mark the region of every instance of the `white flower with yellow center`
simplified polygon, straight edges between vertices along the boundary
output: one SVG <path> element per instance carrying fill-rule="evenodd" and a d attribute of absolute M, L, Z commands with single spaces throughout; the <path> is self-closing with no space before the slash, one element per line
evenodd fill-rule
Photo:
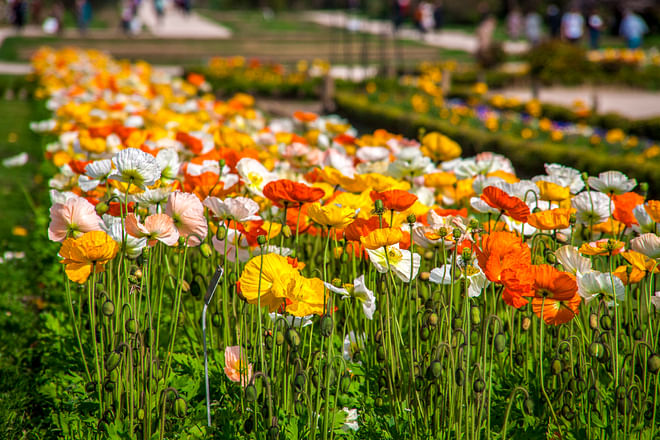
<path fill-rule="evenodd" d="M 456 264 L 452 266 L 451 259 L 448 264 L 433 269 L 430 273 L 429 281 L 437 284 L 450 285 L 455 283 L 460 280 L 468 283 L 468 297 L 475 297 L 480 296 L 483 291 L 490 283 L 478 265 L 476 261 L 467 264 L 459 254 Z"/>
<path fill-rule="evenodd" d="M 379 273 L 386 273 L 391 269 L 403 282 L 409 282 L 417 276 L 421 261 L 421 256 L 418 254 L 414 254 L 407 250 L 403 250 L 399 248 L 399 244 L 389 246 L 380 248 L 373 250 L 367 249 L 370 260 L 374 265 Z"/>
<path fill-rule="evenodd" d="M 116 168 L 109 176 L 109 178 L 135 185 L 142 188 L 153 185 L 160 178 L 161 174 L 160 166 L 157 161 L 153 156 L 135 148 L 128 148 L 121 151 L 113 157 L 112 162 Z"/>
<path fill-rule="evenodd" d="M 236 168 L 239 175 L 244 182 L 249 192 L 256 195 L 263 197 L 263 189 L 266 184 L 277 179 L 277 176 L 269 171 L 257 160 L 250 158 L 243 158 L 237 163 Z"/>

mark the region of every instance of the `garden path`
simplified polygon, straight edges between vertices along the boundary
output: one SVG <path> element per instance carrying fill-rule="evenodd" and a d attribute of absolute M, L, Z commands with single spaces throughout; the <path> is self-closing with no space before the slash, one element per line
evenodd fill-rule
<path fill-rule="evenodd" d="M 630 118 L 647 118 L 660 116 L 660 92 L 656 92 L 620 87 L 591 87 L 587 86 L 577 87 L 569 87 L 553 86 L 540 89 L 539 97 L 540 101 L 544 102 L 569 106 L 577 100 L 581 101 L 588 106 L 592 106 L 594 94 L 597 98 L 596 108 L 598 113 L 614 112 Z M 508 89 L 493 91 L 493 94 L 503 95 L 507 97 L 515 97 L 524 101 L 532 98 L 531 89 L 515 87 Z"/>
<path fill-rule="evenodd" d="M 392 21 L 384 20 L 359 18 L 343 12 L 314 11 L 305 15 L 308 20 L 321 25 L 332 27 L 341 27 L 354 30 L 358 30 L 371 34 L 388 36 L 392 34 Z M 456 30 L 444 30 L 440 32 L 430 32 L 424 35 L 414 29 L 405 28 L 399 30 L 397 34 L 398 38 L 407 40 L 420 41 L 432 46 L 463 51 L 473 53 L 477 48 L 477 39 L 475 35 Z M 505 41 L 503 46 L 506 53 L 517 54 L 525 52 L 528 48 L 528 44 L 524 42 Z"/>
<path fill-rule="evenodd" d="M 141 4 L 138 14 L 141 21 L 148 29 L 150 33 L 157 37 L 166 38 L 209 39 L 223 39 L 231 37 L 231 31 L 227 28 L 215 22 L 200 15 L 193 11 L 188 14 L 185 14 L 175 9 L 171 2 L 166 3 L 167 7 L 163 19 L 159 21 L 152 2 L 143 1 Z"/>

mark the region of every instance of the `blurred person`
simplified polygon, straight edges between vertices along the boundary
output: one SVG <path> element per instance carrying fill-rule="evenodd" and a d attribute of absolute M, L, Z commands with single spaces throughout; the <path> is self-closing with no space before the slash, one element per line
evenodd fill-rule
<path fill-rule="evenodd" d="M 393 0 L 393 17 L 394 33 L 398 30 L 404 22 L 409 11 L 410 4 L 410 0 Z"/>
<path fill-rule="evenodd" d="M 516 6 L 510 12 L 507 16 L 507 32 L 509 37 L 513 40 L 517 40 L 520 38 L 523 28 L 523 17 L 520 8 Z"/>
<path fill-rule="evenodd" d="M 541 16 L 538 12 L 534 10 L 530 10 L 525 17 L 525 35 L 527 39 L 532 46 L 538 45 L 541 39 L 542 27 L 542 20 Z"/>
<path fill-rule="evenodd" d="M 37 24 L 41 24 L 42 20 L 42 4 L 41 0 L 32 0 L 31 6 L 30 9 L 30 18 L 32 22 L 33 23 Z"/>
<path fill-rule="evenodd" d="M 444 25 L 444 6 L 442 0 L 436 0 L 433 13 L 434 23 L 435 28 L 437 31 L 441 31 Z"/>
<path fill-rule="evenodd" d="M 578 44 L 583 36 L 584 32 L 584 18 L 577 7 L 573 6 L 567 13 L 563 15 L 561 22 L 561 33 L 563 38 L 567 41 L 573 44 Z"/>
<path fill-rule="evenodd" d="M 643 35 L 648 32 L 648 27 L 645 21 L 641 17 L 630 10 L 625 10 L 620 26 L 619 32 L 621 36 L 623 36 L 629 49 L 636 49 L 642 46 L 643 39 Z"/>
<path fill-rule="evenodd" d="M 77 22 L 79 30 L 82 34 L 86 33 L 91 21 L 92 17 L 92 6 L 90 0 L 76 0 L 76 8 Z"/>
<path fill-rule="evenodd" d="M 160 22 L 161 24 L 164 18 L 165 9 L 164 4 L 164 0 L 154 0 L 154 6 L 156 13 L 159 24 Z"/>
<path fill-rule="evenodd" d="M 561 12 L 559 8 L 554 4 L 550 4 L 547 8 L 546 13 L 546 19 L 549 29 L 551 38 L 556 39 L 560 37 L 561 23 Z"/>
<path fill-rule="evenodd" d="M 415 12 L 415 19 L 416 25 L 419 31 L 424 34 L 428 32 L 434 28 L 433 7 L 430 3 L 425 1 L 421 1 L 417 6 Z"/>
<path fill-rule="evenodd" d="M 18 32 L 22 31 L 22 30 L 26 23 L 27 7 L 26 1 L 22 0 L 14 0 L 10 3 L 12 18 L 12 23 Z"/>
<path fill-rule="evenodd" d="M 599 45 L 600 37 L 601 33 L 604 28 L 604 22 L 596 10 L 593 10 L 589 16 L 587 21 L 587 25 L 589 33 L 589 46 L 591 50 L 595 50 L 599 49 Z"/>

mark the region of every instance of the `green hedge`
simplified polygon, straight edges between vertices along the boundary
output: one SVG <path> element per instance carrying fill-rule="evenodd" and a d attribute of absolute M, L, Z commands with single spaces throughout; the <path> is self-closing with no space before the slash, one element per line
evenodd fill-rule
<path fill-rule="evenodd" d="M 371 103 L 365 95 L 341 92 L 336 95 L 337 112 L 359 126 L 376 127 L 384 128 L 411 137 L 416 137 L 421 129 L 441 132 L 458 142 L 462 147 L 465 155 L 473 155 L 480 152 L 489 151 L 502 154 L 510 159 L 521 175 L 530 176 L 543 173 L 545 163 L 560 163 L 593 174 L 614 169 L 618 170 L 649 184 L 649 193 L 660 194 L 660 163 L 656 161 L 639 161 L 637 155 L 611 155 L 600 152 L 596 149 L 576 148 L 569 145 L 524 140 L 505 132 L 490 132 L 480 129 L 461 125 L 455 126 L 444 120 L 436 119 L 426 115 L 412 114 L 397 107 Z"/>

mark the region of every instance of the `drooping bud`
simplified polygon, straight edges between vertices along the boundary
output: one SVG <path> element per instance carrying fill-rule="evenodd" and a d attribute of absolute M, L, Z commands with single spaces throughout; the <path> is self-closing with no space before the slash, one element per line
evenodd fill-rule
<path fill-rule="evenodd" d="M 102 305 L 101 309 L 104 316 L 108 317 L 112 317 L 114 313 L 115 309 L 114 303 L 110 300 L 106 300 Z"/>
<path fill-rule="evenodd" d="M 324 315 L 321 319 L 320 324 L 320 328 L 321 334 L 325 337 L 330 337 L 333 331 L 334 327 L 334 325 L 332 317 L 328 315 Z"/>
<path fill-rule="evenodd" d="M 202 243 L 200 247 L 200 251 L 203 257 L 208 259 L 209 258 L 210 258 L 212 254 L 212 250 L 211 246 L 208 243 L 204 242 L 206 243 Z"/>

